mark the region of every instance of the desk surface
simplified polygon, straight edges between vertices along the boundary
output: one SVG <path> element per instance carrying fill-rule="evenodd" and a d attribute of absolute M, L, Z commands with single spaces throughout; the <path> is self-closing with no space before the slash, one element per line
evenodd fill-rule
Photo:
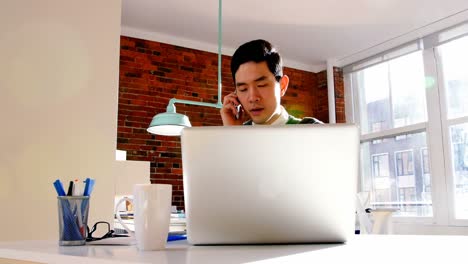
<path fill-rule="evenodd" d="M 252 263 L 339 263 L 346 262 L 363 264 L 364 263 L 448 263 L 465 260 L 468 246 L 468 236 L 413 236 L 391 235 L 360 235 L 353 238 L 345 244 L 276 245 L 224 246 L 189 246 L 186 241 L 176 241 L 168 243 L 166 250 L 160 251 L 140 251 L 134 246 L 116 246 L 92 245 L 69 247 L 59 247 L 56 241 L 32 241 L 0 242 L 0 263 L 7 263 L 1 258 L 47 263 L 73 264 L 78 263 Z"/>

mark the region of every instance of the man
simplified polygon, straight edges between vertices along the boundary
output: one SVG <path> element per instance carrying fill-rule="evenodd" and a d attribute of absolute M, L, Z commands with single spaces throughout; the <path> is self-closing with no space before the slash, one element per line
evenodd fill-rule
<path fill-rule="evenodd" d="M 231 71 L 236 89 L 234 92 L 224 97 L 223 106 L 220 111 L 224 126 L 233 125 L 269 125 L 302 124 L 308 123 L 315 124 L 323 122 L 311 117 L 300 119 L 290 115 L 287 112 L 281 104 L 281 98 L 286 92 L 289 82 L 288 76 L 283 74 L 282 60 L 280 55 L 276 49 L 268 42 L 264 40 L 255 40 L 246 43 L 240 46 L 233 55 L 231 63 Z M 243 122 L 245 115 L 251 119 L 246 122 Z"/>

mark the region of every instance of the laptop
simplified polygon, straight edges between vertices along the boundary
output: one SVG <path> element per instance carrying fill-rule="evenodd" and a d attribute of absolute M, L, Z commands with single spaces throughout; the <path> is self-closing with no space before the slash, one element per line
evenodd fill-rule
<path fill-rule="evenodd" d="M 230 244 L 323 243 L 342 243 L 354 234 L 359 147 L 359 132 L 357 126 L 344 124 L 332 125 L 312 125 L 303 124 L 282 126 L 259 126 L 199 127 L 185 128 L 181 135 L 185 205 L 187 220 L 187 235 L 189 243 L 197 245 Z"/>

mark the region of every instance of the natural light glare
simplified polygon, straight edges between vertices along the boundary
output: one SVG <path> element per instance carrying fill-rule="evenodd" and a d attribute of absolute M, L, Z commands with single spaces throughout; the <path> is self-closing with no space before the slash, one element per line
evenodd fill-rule
<path fill-rule="evenodd" d="M 361 89 L 360 103 L 361 125 L 362 133 L 370 133 L 384 131 L 392 128 L 396 128 L 421 123 L 427 121 L 426 100 L 426 79 L 424 73 L 424 64 L 421 50 L 367 68 L 353 74 L 358 85 Z"/>
<path fill-rule="evenodd" d="M 468 37 L 464 37 L 445 44 L 438 47 L 442 63 L 442 68 L 445 91 L 447 92 L 446 101 L 447 117 L 451 119 L 464 116 L 468 116 Z"/>
<path fill-rule="evenodd" d="M 394 127 L 401 127 L 407 125 L 423 122 L 427 120 L 426 109 L 425 82 L 422 56 L 422 52 L 420 51 L 396 59 L 389 62 L 391 76 L 390 80 L 392 97 L 394 123 Z"/>
<path fill-rule="evenodd" d="M 454 178 L 455 204 L 455 217 L 458 219 L 468 219 L 468 123 L 464 123 L 466 124 L 462 124 L 450 127 L 451 138 L 452 160 L 452 173 Z"/>
<path fill-rule="evenodd" d="M 444 75 L 447 79 L 454 80 L 468 80 L 468 75 L 466 66 L 468 62 L 468 36 L 445 44 L 440 47 L 441 53 L 443 60 Z"/>
<path fill-rule="evenodd" d="M 364 87 L 368 87 L 371 89 L 365 89 L 364 94 L 365 92 L 365 100 L 366 104 L 368 104 L 376 101 L 385 99 L 389 97 L 388 68 L 386 62 L 369 68 L 363 71 L 363 81 Z"/>

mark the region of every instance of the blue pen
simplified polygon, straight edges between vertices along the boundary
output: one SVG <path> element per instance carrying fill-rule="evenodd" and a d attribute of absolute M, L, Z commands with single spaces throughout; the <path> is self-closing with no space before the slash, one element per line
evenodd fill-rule
<path fill-rule="evenodd" d="M 59 196 L 66 196 L 66 194 L 63 187 L 62 183 L 57 179 L 53 184 L 55 188 L 58 195 Z"/>
<path fill-rule="evenodd" d="M 90 196 L 93 190 L 95 181 L 94 179 L 86 178 L 85 182 L 84 180 L 85 185 L 83 193 L 83 196 Z M 81 204 L 82 208 L 83 211 L 85 207 L 86 207 L 89 201 L 88 199 Z"/>
<path fill-rule="evenodd" d="M 89 185 L 89 178 L 86 178 L 84 182 L 85 188 L 84 186 L 83 196 L 87 196 Z"/>
<path fill-rule="evenodd" d="M 89 181 L 88 196 L 90 196 L 93 191 L 95 182 L 95 180 L 91 178 L 90 177 Z"/>
<path fill-rule="evenodd" d="M 83 194 L 85 196 L 90 196 L 94 187 L 95 180 L 90 178 L 85 178 L 87 179 L 83 182 L 85 182 L 85 186 Z"/>

